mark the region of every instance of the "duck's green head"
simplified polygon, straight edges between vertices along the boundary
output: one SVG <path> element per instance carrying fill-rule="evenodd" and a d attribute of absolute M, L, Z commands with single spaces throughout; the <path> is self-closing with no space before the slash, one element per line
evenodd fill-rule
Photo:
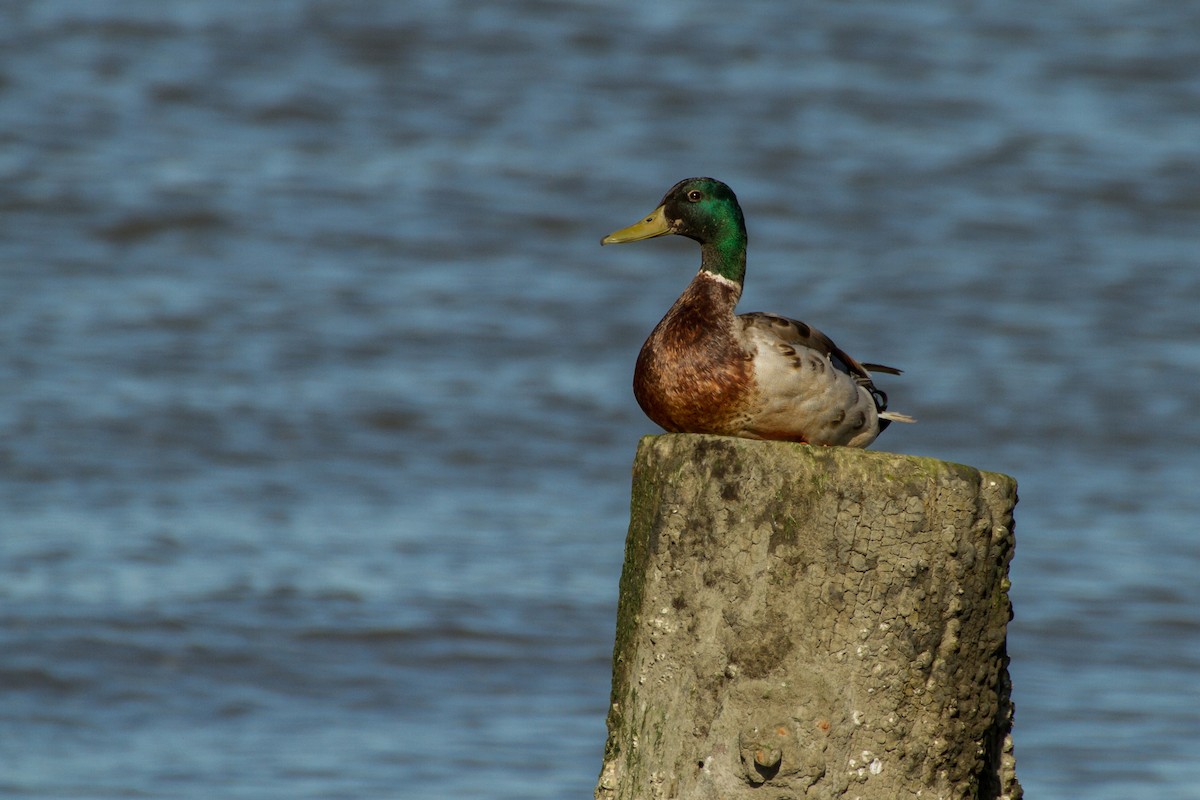
<path fill-rule="evenodd" d="M 631 242 L 672 234 L 685 236 L 701 243 L 703 256 L 702 268 L 739 282 L 744 274 L 747 238 L 744 220 L 737 198 L 727 185 L 713 178 L 698 177 L 681 180 L 665 194 L 657 208 L 638 223 L 610 234 L 601 240 L 602 245 Z"/>

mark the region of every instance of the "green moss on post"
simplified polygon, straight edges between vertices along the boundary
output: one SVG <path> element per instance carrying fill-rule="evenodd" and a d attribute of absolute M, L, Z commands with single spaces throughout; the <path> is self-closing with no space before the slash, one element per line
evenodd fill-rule
<path fill-rule="evenodd" d="M 840 798 L 1020 798 L 1010 740 L 1012 716 L 1004 639 L 1010 615 L 1007 568 L 1013 552 L 1012 513 L 1017 491 L 1012 478 L 942 461 L 878 452 L 692 435 L 645 436 L 635 459 L 630 526 L 620 587 L 608 737 L 596 797 L 602 800 Z"/>

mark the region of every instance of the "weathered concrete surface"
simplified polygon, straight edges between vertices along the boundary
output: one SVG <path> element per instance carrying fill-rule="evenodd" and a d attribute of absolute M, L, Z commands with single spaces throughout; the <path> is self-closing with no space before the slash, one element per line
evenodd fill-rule
<path fill-rule="evenodd" d="M 1012 515 L 1017 485 L 1007 476 L 935 460 L 878 452 L 693 435 L 645 436 L 635 459 L 631 518 L 620 590 L 608 739 L 596 795 L 599 800 L 864 798 L 1020 798 L 1011 743 L 1012 711 L 1005 645 L 1010 609 L 1007 568 L 1013 553 Z"/>

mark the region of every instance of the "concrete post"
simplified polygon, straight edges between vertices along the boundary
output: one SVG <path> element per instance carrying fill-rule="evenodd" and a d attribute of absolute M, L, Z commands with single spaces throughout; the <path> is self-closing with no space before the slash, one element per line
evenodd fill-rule
<path fill-rule="evenodd" d="M 1010 477 L 936 460 L 879 452 L 673 433 L 643 438 L 635 460 L 630 525 L 620 590 L 607 744 L 595 796 L 600 800 L 798 800 L 802 798 L 967 798 L 993 800 L 1020 798 L 1011 741 L 1012 709 L 1005 643 L 1011 608 L 1007 592 L 1016 486 Z"/>

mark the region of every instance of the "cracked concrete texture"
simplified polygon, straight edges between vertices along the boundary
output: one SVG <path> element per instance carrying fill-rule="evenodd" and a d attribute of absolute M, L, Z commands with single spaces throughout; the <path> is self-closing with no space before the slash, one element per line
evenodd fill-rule
<path fill-rule="evenodd" d="M 1007 593 L 1016 485 L 1010 477 L 926 458 L 846 448 L 828 448 L 710 436 L 670 434 L 643 438 L 635 460 L 630 526 L 620 590 L 608 739 L 596 796 L 602 800 L 864 798 L 1020 798 L 1011 741 L 1012 710 L 1005 644 L 1011 609 Z"/>

